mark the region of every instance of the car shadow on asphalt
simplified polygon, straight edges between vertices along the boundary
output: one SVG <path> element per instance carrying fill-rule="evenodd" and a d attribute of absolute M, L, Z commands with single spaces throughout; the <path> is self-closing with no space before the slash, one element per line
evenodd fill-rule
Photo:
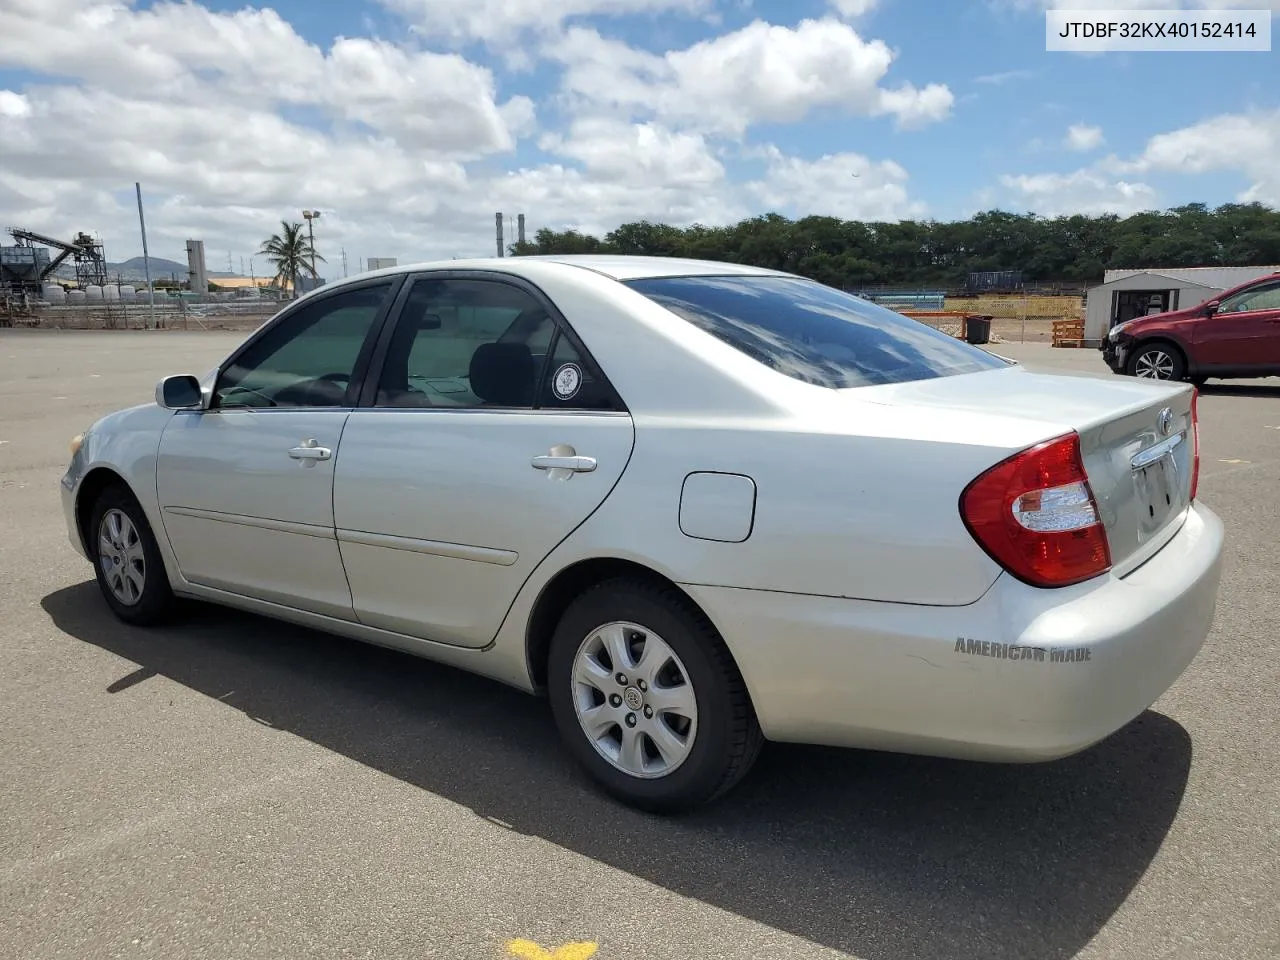
<path fill-rule="evenodd" d="M 1057 960 L 1074 956 L 1118 909 L 1148 867 L 1178 812 L 1193 754 L 1189 736 L 1177 722 L 1151 710 L 1092 750 L 1056 763 L 1024 766 L 986 765 L 875 753 L 769 744 L 751 775 L 716 806 L 673 820 L 633 812 L 596 792 L 562 752 L 545 701 L 473 675 L 386 650 L 213 606 L 195 604 L 175 626 L 141 631 L 111 618 L 94 581 L 52 592 L 41 603 L 61 632 L 139 664 L 108 687 L 116 694 L 161 675 L 252 717 L 473 810 L 515 831 L 536 836 L 680 894 L 837 950 L 874 960 L 928 960 L 963 957 Z"/>
<path fill-rule="evenodd" d="M 1238 383 L 1209 381 L 1200 388 L 1200 394 L 1208 396 L 1225 396 L 1254 397 L 1280 399 L 1280 380 L 1276 380 L 1274 384 Z"/>

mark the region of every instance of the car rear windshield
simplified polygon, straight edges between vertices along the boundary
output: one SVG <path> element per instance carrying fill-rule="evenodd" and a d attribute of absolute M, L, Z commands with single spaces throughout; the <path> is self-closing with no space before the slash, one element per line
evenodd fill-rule
<path fill-rule="evenodd" d="M 652 278 L 627 281 L 629 287 L 772 369 L 804 382 L 835 389 L 913 381 L 981 371 L 1006 366 L 1005 361 L 929 326 L 868 301 L 810 280 L 769 276 L 700 276 Z"/>

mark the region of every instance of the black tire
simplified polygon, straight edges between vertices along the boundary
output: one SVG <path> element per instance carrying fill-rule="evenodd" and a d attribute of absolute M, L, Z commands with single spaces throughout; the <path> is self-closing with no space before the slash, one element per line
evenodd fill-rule
<path fill-rule="evenodd" d="M 111 484 L 100 493 L 91 510 L 85 539 L 99 587 L 106 602 L 117 618 L 132 625 L 150 626 L 162 623 L 172 614 L 176 604 L 157 543 L 144 511 L 130 491 L 121 484 Z M 127 518 L 133 529 L 129 545 L 140 546 L 142 555 L 141 590 L 134 601 L 128 602 L 117 595 L 113 583 L 124 582 L 119 575 L 113 576 L 106 571 L 100 552 L 104 518 L 115 510 Z M 130 562 L 123 552 L 117 554 L 123 564 Z"/>
<path fill-rule="evenodd" d="M 1131 376 L 1171 381 L 1180 381 L 1185 378 L 1187 370 L 1186 362 L 1180 349 L 1172 343 L 1157 340 L 1141 344 L 1133 351 L 1126 364 L 1126 372 Z M 1162 374 L 1167 371 L 1169 375 L 1152 376 L 1143 370 L 1158 370 Z"/>
<path fill-rule="evenodd" d="M 606 792 L 627 804 L 653 813 L 677 813 L 706 804 L 725 794 L 745 776 L 757 758 L 764 741 L 741 674 L 717 632 L 702 613 L 676 588 L 629 577 L 602 582 L 576 598 L 564 613 L 553 635 L 548 658 L 548 694 L 555 722 L 571 754 Z M 687 757 L 668 774 L 653 778 L 631 775 L 600 755 L 577 718 L 572 681 L 574 662 L 581 646 L 599 627 L 618 620 L 637 624 L 659 636 L 682 662 L 696 702 L 697 726 Z"/>

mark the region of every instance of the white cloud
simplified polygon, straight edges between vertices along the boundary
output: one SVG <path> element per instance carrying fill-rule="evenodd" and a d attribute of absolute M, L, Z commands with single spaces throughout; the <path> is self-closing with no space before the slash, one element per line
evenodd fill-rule
<path fill-rule="evenodd" d="M 1083 124 L 1072 124 L 1068 129 L 1065 141 L 1067 148 L 1074 151 L 1083 152 L 1095 149 L 1103 143 L 1104 139 L 1103 132 L 1100 127 Z"/>
<path fill-rule="evenodd" d="M 894 116 L 900 127 L 911 128 L 942 120 L 949 114 L 955 97 L 945 85 L 931 83 L 920 89 L 907 82 L 891 89 L 880 85 L 893 60 L 893 53 L 881 40 L 864 41 L 852 27 L 837 20 L 826 18 L 784 27 L 757 20 L 738 30 L 661 56 L 636 49 L 586 28 L 570 28 L 557 42 L 546 47 L 546 55 L 566 65 L 562 86 L 571 99 L 597 107 L 656 117 L 667 123 L 730 136 L 741 136 L 750 125 L 763 122 L 796 123 L 818 108 L 833 108 L 854 116 Z"/>
<path fill-rule="evenodd" d="M 673 132 L 653 123 L 633 124 L 606 118 L 585 118 L 574 122 L 567 135 L 547 134 L 540 142 L 541 149 L 580 161 L 587 173 L 615 182 L 659 182 L 671 185 L 708 186 L 721 184 L 725 175 L 724 167 L 712 154 L 704 138 L 696 134 Z"/>
<path fill-rule="evenodd" d="M 1000 86 L 1013 81 L 1030 79 L 1035 76 L 1033 71 L 1020 69 L 980 75 L 974 78 L 974 82 L 978 84 Z"/>
<path fill-rule="evenodd" d="M 1234 197 L 1238 202 L 1259 202 L 1280 208 L 1280 109 L 1237 114 L 1225 114 L 1149 138 L 1142 152 L 1128 159 L 1109 154 L 1087 167 L 1068 173 L 1005 175 L 999 181 L 1018 203 L 1042 213 L 1101 212 L 1129 213 L 1158 206 L 1156 191 L 1143 180 L 1153 174 L 1176 175 L 1235 172 L 1249 184 Z"/>
<path fill-rule="evenodd" d="M 1176 9 L 1230 10 L 1235 9 L 1268 9 L 1280 12 L 1280 0 L 990 0 L 993 6 L 1025 10 L 1069 9 L 1074 10 L 1130 10 L 1134 11 Z"/>
<path fill-rule="evenodd" d="M 101 234 L 113 260 L 139 253 L 133 182 L 142 181 L 152 254 L 181 260 L 186 238 L 205 239 L 211 269 L 238 268 L 283 219 L 298 220 L 302 208 L 322 209 L 316 237 L 330 276 L 340 275 L 342 246 L 354 271 L 361 256 L 397 256 L 403 260 L 490 252 L 494 211 L 528 214 L 529 229 L 574 227 L 601 234 L 629 220 L 648 218 L 676 224 L 734 222 L 766 206 L 891 220 L 921 209 L 908 195 L 906 171 L 893 162 L 846 155 L 805 162 L 770 148 L 765 176 L 749 185 L 729 179 L 716 137 L 738 137 L 755 122 L 797 120 L 819 107 L 865 116 L 894 116 L 903 127 L 944 117 L 952 101 L 946 87 L 881 86 L 894 57 L 883 43 L 864 40 L 835 18 L 776 28 L 763 23 L 659 57 L 578 28 L 545 31 L 538 45 L 517 45 L 536 54 L 554 50 L 568 67 L 567 92 L 577 109 L 565 129 L 540 129 L 543 105 L 502 92 L 495 73 L 461 55 L 359 35 L 313 44 L 270 8 L 214 12 L 194 2 L 135 5 L 133 0 L 0 0 L 0 64 L 34 74 L 21 89 L 0 90 L 0 221 L 64 237 L 83 230 Z M 485 26 L 557 24 L 586 11 L 704 10 L 703 0 L 577 0 L 557 4 L 432 1 L 437 29 L 492 36 Z M 539 145 L 552 159 L 509 169 L 521 139 Z M 841 175 L 852 164 L 861 177 Z"/>
<path fill-rule="evenodd" d="M 0 116 L 15 117 L 24 117 L 29 115 L 31 111 L 30 104 L 26 97 L 13 91 L 0 89 Z"/>
<path fill-rule="evenodd" d="M 910 199 L 907 189 L 908 174 L 901 166 L 890 160 L 876 162 L 856 153 L 827 154 L 814 162 L 788 156 L 772 146 L 762 151 L 769 161 L 766 179 L 749 183 L 749 189 L 767 209 L 799 216 L 827 215 L 846 219 L 892 221 L 923 216 L 926 210 L 924 204 Z"/>
<path fill-rule="evenodd" d="M 866 15 L 878 6 L 879 0 L 828 0 L 830 8 L 844 19 L 855 19 Z"/>
<path fill-rule="evenodd" d="M 699 14 L 714 9 L 714 0 L 380 0 L 384 6 L 403 14 L 424 34 L 458 40 L 473 39 L 494 40 L 511 39 L 525 30 L 541 33 L 553 33 L 570 20 L 587 16 L 622 16 L 638 14 Z"/>
<path fill-rule="evenodd" d="M 1108 213 L 1129 214 L 1157 207 L 1157 192 L 1145 183 L 1109 178 L 1095 170 L 1082 169 L 1066 174 L 1051 173 L 1028 175 L 1003 175 L 999 182 L 1012 194 L 1020 208 L 1048 216 L 1078 213 L 1093 215 Z"/>
<path fill-rule="evenodd" d="M 1251 182 L 1236 198 L 1241 201 L 1258 201 L 1280 207 L 1280 109 L 1246 114 L 1224 114 L 1177 130 L 1151 137 L 1139 158 L 1120 166 L 1140 173 L 1151 171 L 1165 171 L 1197 174 L 1216 171 L 1233 171 L 1241 174 Z"/>
<path fill-rule="evenodd" d="M 512 149 L 517 132 L 531 123 L 533 105 L 523 96 L 499 105 L 491 72 L 456 55 L 411 51 L 371 38 L 338 39 L 327 52 L 307 42 L 272 10 L 245 9 L 231 13 L 215 13 L 193 3 L 161 3 L 142 11 L 103 0 L 8 0 L 0 8 L 0 63 L 84 81 L 95 89 L 136 98 L 136 102 L 240 104 L 256 108 L 278 105 L 313 106 L 330 118 L 352 121 L 415 146 L 430 145 L 433 151 L 471 157 Z"/>

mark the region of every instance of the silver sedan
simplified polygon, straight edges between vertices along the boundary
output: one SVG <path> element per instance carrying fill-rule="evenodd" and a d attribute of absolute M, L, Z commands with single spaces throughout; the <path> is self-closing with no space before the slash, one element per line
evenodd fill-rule
<path fill-rule="evenodd" d="M 205 376 L 170 375 L 147 403 L 102 418 L 76 440 L 61 490 L 71 541 L 94 567 L 106 605 L 126 623 L 158 624 L 182 597 L 218 603 L 405 651 L 545 695 L 568 749 L 602 787 L 627 803 L 662 812 L 687 808 L 724 794 L 748 771 L 766 739 L 996 761 L 1047 761 L 1083 750 L 1140 715 L 1191 663 L 1209 631 L 1218 588 L 1223 525 L 1196 497 L 1199 461 L 1195 390 L 1188 385 L 1039 374 L 839 290 L 784 273 L 721 263 L 626 257 L 530 257 L 399 266 L 326 285 L 289 305 Z"/>

